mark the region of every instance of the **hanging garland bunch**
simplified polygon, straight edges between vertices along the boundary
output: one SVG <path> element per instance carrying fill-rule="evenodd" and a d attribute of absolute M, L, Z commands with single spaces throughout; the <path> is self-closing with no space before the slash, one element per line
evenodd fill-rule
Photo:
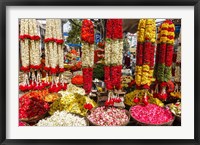
<path fill-rule="evenodd" d="M 160 93 L 156 94 L 156 98 L 157 97 L 164 101 L 167 99 L 167 95 L 166 88 L 168 84 L 169 81 L 170 83 L 171 76 L 171 68 L 173 59 L 174 41 L 175 33 L 174 35 L 175 27 L 171 20 L 167 20 L 163 22 L 160 27 L 160 32 L 159 37 L 160 35 L 159 44 L 157 48 L 157 52 L 156 52 L 158 56 L 156 62 L 157 63 L 156 78 L 158 82 L 159 88 Z"/>
<path fill-rule="evenodd" d="M 91 92 L 92 86 L 93 71 L 94 59 L 94 26 L 91 20 L 84 19 L 82 22 L 81 32 L 82 48 L 82 60 L 83 82 L 83 87 L 85 90 L 88 95 Z"/>
<path fill-rule="evenodd" d="M 126 95 L 125 100 L 126 104 L 132 106 L 130 105 L 142 104 L 146 105 L 149 103 L 153 103 L 161 106 L 163 105 L 158 98 L 153 98 L 153 95 L 148 91 L 150 87 L 152 81 L 154 81 L 153 77 L 154 63 L 155 42 L 156 40 L 156 28 L 155 19 L 141 19 L 139 22 L 138 26 L 137 39 L 138 40 L 137 44 L 136 69 L 135 75 L 136 85 L 137 89 L 130 93 Z"/>
<path fill-rule="evenodd" d="M 154 53 L 155 47 L 152 47 L 156 45 L 152 44 L 155 42 L 155 19 L 148 19 L 146 20 L 145 33 L 145 40 L 143 52 L 143 57 L 142 74 L 141 84 L 143 87 L 143 89 L 149 89 L 152 79 L 152 71 L 154 67 Z M 150 68 L 151 66 L 151 70 L 150 72 Z"/>
<path fill-rule="evenodd" d="M 21 57 L 22 67 L 20 68 L 24 73 L 24 79 L 23 84 L 20 85 L 19 88 L 21 91 L 25 91 L 33 89 L 37 90 L 45 88 L 41 82 L 41 76 L 40 71 L 39 71 L 41 67 L 40 54 L 40 38 L 37 26 L 37 22 L 36 19 L 21 19 L 20 22 L 20 35 L 19 37 L 20 41 L 20 45 Z M 28 72 L 31 71 L 32 75 L 32 80 L 29 80 L 29 76 Z M 37 76 L 35 76 L 35 72 L 37 71 Z"/>
<path fill-rule="evenodd" d="M 122 19 L 109 19 L 107 20 L 106 29 L 106 36 L 105 55 L 105 68 L 104 66 L 105 75 L 104 77 L 106 85 L 107 90 L 117 89 L 121 89 L 121 81 L 120 83 L 121 78 L 122 60 L 123 55 L 122 54 L 123 46 L 123 42 L 122 40 L 123 36 Z"/>
<path fill-rule="evenodd" d="M 64 83 L 63 79 L 64 65 L 64 52 L 63 45 L 64 39 L 63 41 L 62 36 L 61 19 L 47 19 L 46 22 L 46 29 L 44 42 L 45 44 L 45 65 L 44 69 L 46 72 L 46 83 L 49 84 L 48 76 L 49 74 L 52 75 L 52 80 L 51 85 L 49 89 L 50 92 L 57 92 L 61 90 L 61 89 L 65 90 L 67 86 Z M 57 78 L 56 74 L 60 74 L 59 77 L 60 78 Z"/>
<path fill-rule="evenodd" d="M 146 23 L 146 19 L 140 19 L 138 26 L 137 37 L 137 44 L 136 55 L 137 53 L 136 57 L 136 61 L 135 76 L 136 83 L 137 87 L 140 87 L 141 85 L 142 75 L 142 71 L 143 57 L 143 53 L 144 39 L 145 41 L 144 36 Z"/>

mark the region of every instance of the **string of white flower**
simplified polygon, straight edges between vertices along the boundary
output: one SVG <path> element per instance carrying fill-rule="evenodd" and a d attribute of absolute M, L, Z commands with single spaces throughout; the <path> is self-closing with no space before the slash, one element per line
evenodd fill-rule
<path fill-rule="evenodd" d="M 47 43 L 45 43 L 45 67 L 49 68 L 49 48 Z M 48 38 L 49 38 L 49 19 L 47 19 L 46 22 L 46 28 L 45 35 L 45 39 Z"/>
<path fill-rule="evenodd" d="M 29 67 L 29 52 L 28 43 L 28 39 L 21 39 L 20 42 L 20 47 L 21 57 L 22 67 L 26 68 Z M 20 36 L 23 36 L 24 34 L 28 34 L 28 24 L 27 20 L 23 19 L 21 19 L 20 22 Z M 23 75 L 23 81 L 22 83 L 25 87 L 25 85 L 29 85 L 29 82 L 28 75 L 29 74 L 25 73 Z"/>
<path fill-rule="evenodd" d="M 23 50 L 24 53 L 22 57 L 23 57 L 23 62 L 25 67 L 29 66 L 30 65 L 29 58 L 29 39 L 24 39 L 24 52 Z M 28 35 L 29 34 L 28 31 L 29 33 L 28 28 L 29 28 L 28 25 L 28 19 L 25 19 L 24 22 L 24 34 Z"/>
<path fill-rule="evenodd" d="M 109 39 L 107 42 L 106 40 L 105 51 L 105 65 L 110 65 L 111 63 L 111 53 L 112 47 L 112 43 Z"/>
<path fill-rule="evenodd" d="M 84 67 L 88 67 L 89 66 L 91 62 L 90 61 L 90 55 L 91 55 L 90 51 L 90 47 L 88 43 L 82 42 L 82 66 Z"/>
<path fill-rule="evenodd" d="M 56 68 L 58 64 L 58 54 L 57 43 L 55 42 L 53 42 L 53 57 L 52 66 L 50 67 L 55 68 Z M 53 38 L 57 38 L 56 35 L 56 30 L 57 32 L 56 28 L 55 19 L 52 19 L 51 23 L 53 24 L 51 24 L 52 28 L 52 32 L 53 36 L 52 34 Z"/>
<path fill-rule="evenodd" d="M 89 62 L 88 66 L 92 68 L 94 64 L 94 44 L 90 44 L 89 47 L 89 54 L 90 52 L 89 57 Z"/>
<path fill-rule="evenodd" d="M 59 68 L 64 68 L 64 58 L 63 60 L 64 56 L 64 51 L 62 45 L 63 44 L 58 44 L 58 60 Z M 57 28 L 56 31 L 57 35 L 57 39 L 61 40 L 62 38 L 61 22 L 61 19 L 56 19 L 56 24 Z"/>
<path fill-rule="evenodd" d="M 34 40 L 35 42 L 35 52 L 34 65 L 39 66 L 41 63 L 41 59 L 40 55 L 41 57 L 40 44 L 40 40 Z M 36 37 L 37 36 L 39 35 L 37 26 L 37 22 L 36 19 L 32 19 L 33 23 L 33 33 Z"/>

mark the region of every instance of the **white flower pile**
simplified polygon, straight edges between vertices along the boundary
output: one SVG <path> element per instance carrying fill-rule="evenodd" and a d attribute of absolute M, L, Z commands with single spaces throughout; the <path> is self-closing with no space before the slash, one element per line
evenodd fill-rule
<path fill-rule="evenodd" d="M 65 111 L 60 111 L 62 112 L 56 111 L 51 117 L 44 119 L 40 120 L 37 124 L 37 126 L 87 126 L 87 123 L 84 117 L 80 117 L 74 114 L 69 113 Z"/>

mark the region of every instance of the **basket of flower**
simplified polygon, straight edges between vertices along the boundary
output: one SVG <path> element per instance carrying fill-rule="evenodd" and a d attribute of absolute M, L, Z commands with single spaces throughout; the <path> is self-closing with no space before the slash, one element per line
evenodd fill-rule
<path fill-rule="evenodd" d="M 140 105 L 132 106 L 129 111 L 132 119 L 135 124 L 139 126 L 171 126 L 173 123 L 175 118 L 174 116 L 169 109 L 164 108 L 154 104 L 150 104 L 146 105 Z"/>
<path fill-rule="evenodd" d="M 29 123 L 34 122 L 36 122 L 41 119 L 45 117 L 46 116 L 49 109 L 49 104 L 43 100 L 32 96 L 33 97 L 29 97 L 25 95 L 19 98 L 19 120 L 25 122 Z"/>
<path fill-rule="evenodd" d="M 103 106 L 99 106 L 101 107 L 96 107 L 89 111 L 88 112 L 86 116 L 89 121 L 91 125 L 96 126 L 125 126 L 129 123 L 130 119 L 130 115 L 128 111 L 124 109 L 120 108 L 118 108 L 110 106 L 109 107 Z"/>
<path fill-rule="evenodd" d="M 175 119 L 176 121 L 181 122 L 181 102 L 178 102 L 174 103 L 168 104 L 167 103 L 166 108 L 169 108 L 171 112 L 175 115 L 176 118 Z"/>

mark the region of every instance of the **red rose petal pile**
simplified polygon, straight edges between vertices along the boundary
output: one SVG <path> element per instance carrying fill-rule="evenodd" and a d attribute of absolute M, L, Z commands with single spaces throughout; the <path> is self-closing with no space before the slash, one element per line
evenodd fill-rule
<path fill-rule="evenodd" d="M 155 125 L 163 124 L 169 122 L 173 120 L 174 118 L 171 112 L 169 111 L 171 110 L 165 109 L 163 108 L 154 104 L 149 104 L 145 106 L 141 105 L 137 105 L 131 108 L 130 111 L 132 117 L 136 120 L 143 123 Z"/>
<path fill-rule="evenodd" d="M 91 122 L 100 126 L 119 126 L 123 125 L 130 120 L 129 119 L 129 118 L 125 111 L 126 111 L 126 110 L 113 107 L 106 108 L 105 106 L 101 106 L 103 107 L 99 107 L 92 111 L 90 115 L 89 114 L 88 118 Z"/>
<path fill-rule="evenodd" d="M 19 98 L 19 118 L 22 119 L 28 118 L 28 119 L 33 117 L 40 116 L 44 115 L 49 109 L 49 104 L 46 102 L 36 97 L 30 97 L 26 95 L 25 95 Z"/>

